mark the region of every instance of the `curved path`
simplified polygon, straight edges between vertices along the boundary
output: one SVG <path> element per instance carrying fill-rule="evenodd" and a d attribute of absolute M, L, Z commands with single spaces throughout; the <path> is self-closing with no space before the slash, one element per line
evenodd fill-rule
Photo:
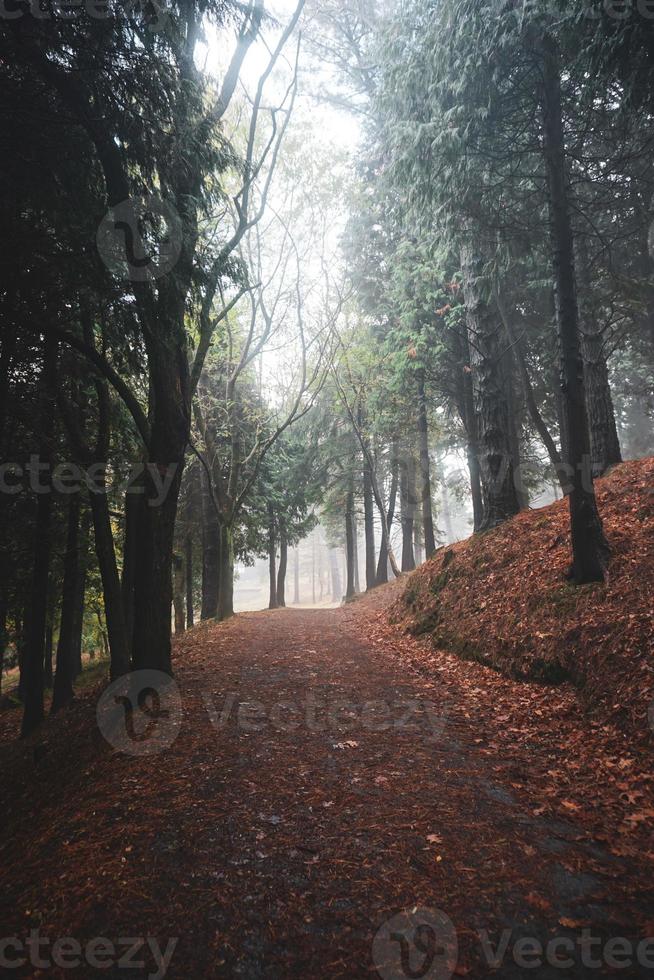
<path fill-rule="evenodd" d="M 445 655 L 429 673 L 419 665 L 426 646 L 395 634 L 378 610 L 389 600 L 388 593 L 335 610 L 287 610 L 243 614 L 225 625 L 199 625 L 176 645 L 182 720 L 178 729 L 173 691 L 149 708 L 141 733 L 161 750 L 146 756 L 122 754 L 107 746 L 98 732 L 87 738 L 94 711 L 90 702 L 51 726 L 28 781 L 19 773 L 29 762 L 29 746 L 8 761 L 9 829 L 0 857 L 5 870 L 5 935 L 22 936 L 37 925 L 43 937 L 76 936 L 88 956 L 88 939 L 107 936 L 116 948 L 127 937 L 152 936 L 163 950 L 177 938 L 167 977 L 317 978 L 358 977 L 566 977 L 599 976 L 633 952 L 624 976 L 654 976 L 654 943 L 649 967 L 646 947 L 636 951 L 651 914 L 652 887 L 638 847 L 611 848 L 615 810 L 598 813 L 595 803 L 542 807 L 543 779 L 559 780 L 567 749 L 532 733 L 526 741 L 505 732 L 495 740 L 503 699 L 527 688 L 540 711 L 547 711 L 547 692 L 504 680 L 475 665 L 462 665 Z M 157 975 L 151 948 L 142 967 L 97 969 L 97 976 L 122 977 Z M 53 968 L 47 976 L 96 976 L 87 961 L 82 968 Z M 10 975 L 42 975 L 28 965 Z"/>

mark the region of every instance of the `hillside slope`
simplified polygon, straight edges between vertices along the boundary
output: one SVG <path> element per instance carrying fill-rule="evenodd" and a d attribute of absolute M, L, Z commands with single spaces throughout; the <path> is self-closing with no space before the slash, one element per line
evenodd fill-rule
<path fill-rule="evenodd" d="M 599 717 L 612 720 L 638 740 L 651 738 L 652 701 L 654 694 L 654 458 L 622 464 L 597 483 L 598 502 L 612 551 L 607 583 L 576 588 L 564 578 L 570 555 L 568 501 L 559 501 L 543 509 L 524 512 L 501 527 L 439 551 L 412 576 L 391 611 L 391 620 L 415 635 L 430 634 L 435 645 L 496 668 L 509 676 L 554 683 L 569 679 L 579 691 L 585 706 Z"/>

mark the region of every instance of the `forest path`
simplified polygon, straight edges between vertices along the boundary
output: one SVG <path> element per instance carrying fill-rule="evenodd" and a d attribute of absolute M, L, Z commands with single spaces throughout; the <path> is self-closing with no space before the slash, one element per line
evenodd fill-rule
<path fill-rule="evenodd" d="M 387 980 L 409 977 L 489 976 L 489 960 L 507 932 L 498 977 L 598 976 L 604 942 L 611 937 L 643 938 L 637 918 L 652 900 L 651 875 L 638 870 L 639 853 L 610 851 L 612 813 L 597 816 L 597 802 L 568 803 L 562 811 L 538 805 L 544 771 L 559 777 L 554 744 L 514 737 L 497 743 L 478 705 L 484 703 L 491 716 L 504 709 L 502 700 L 523 687 L 470 664 L 463 683 L 456 660 L 428 675 L 398 656 L 399 647 L 419 643 L 396 635 L 379 611 L 389 600 L 386 593 L 334 610 L 287 610 L 242 614 L 226 624 L 201 624 L 176 643 L 177 680 L 184 715 L 178 732 L 172 715 L 157 719 L 158 737 L 173 743 L 152 756 L 134 757 L 111 751 L 98 736 L 79 761 L 68 762 L 69 777 L 59 775 L 46 807 L 35 807 L 17 835 L 25 837 L 0 854 L 12 866 L 6 899 L 18 934 L 37 919 L 43 936 L 155 936 L 164 949 L 170 937 L 178 937 L 167 977 L 324 978 L 381 976 Z M 569 971 L 527 954 L 531 970 L 516 962 L 515 942 L 521 938 L 567 938 L 577 965 Z M 153 965 L 132 972 L 114 967 L 101 973 L 110 977 L 154 975 Z M 589 926 L 597 944 L 584 954 L 596 966 L 583 966 L 581 938 Z M 92 976 L 87 969 L 51 971 L 52 976 Z M 635 965 L 622 976 L 651 976 L 653 971 Z M 402 966 L 402 942 L 389 936 L 403 929 L 407 942 Z M 377 930 L 401 910 L 410 910 L 403 919 Z M 590 832 L 588 821 L 607 826 L 607 834 Z M 452 953 L 453 927 L 458 931 L 458 957 Z M 415 908 L 434 910 L 423 922 Z"/>

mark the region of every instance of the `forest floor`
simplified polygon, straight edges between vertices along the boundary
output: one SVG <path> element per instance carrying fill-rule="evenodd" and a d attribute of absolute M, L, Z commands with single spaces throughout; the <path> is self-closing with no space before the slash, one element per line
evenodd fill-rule
<path fill-rule="evenodd" d="M 654 457 L 622 463 L 596 482 L 598 504 L 611 552 L 606 582 L 578 587 L 565 579 L 571 551 L 569 507 L 566 499 L 536 510 L 525 510 L 499 527 L 442 549 L 411 576 L 392 610 L 392 618 L 413 635 L 428 635 L 435 650 L 448 649 L 514 677 L 556 683 L 566 679 L 574 685 L 592 717 L 619 725 L 633 741 L 653 745 L 654 713 Z"/>
<path fill-rule="evenodd" d="M 71 937 L 83 950 L 81 967 L 53 966 L 54 946 L 41 945 L 41 968 L 30 953 L 24 966 L 3 971 L 6 976 L 244 978 L 429 977 L 587 977 L 616 971 L 623 977 L 654 976 L 654 943 L 637 945 L 654 934 L 654 757 L 615 727 L 590 719 L 572 686 L 547 687 L 504 677 L 487 667 L 434 650 L 427 639 L 408 636 L 388 623 L 388 608 L 403 584 L 397 583 L 335 610 L 284 610 L 242 614 L 225 624 L 201 624 L 175 642 L 176 681 L 149 717 L 150 756 L 127 755 L 109 746 L 95 725 L 95 699 L 87 695 L 28 742 L 4 742 L 0 748 L 0 781 L 3 797 L 0 857 L 2 934 L 23 943 L 32 929 L 43 940 Z M 133 957 L 127 948 L 138 936 L 148 944 Z M 160 950 L 173 952 L 166 970 L 157 964 Z M 543 955 L 537 949 L 553 938 L 564 942 Z M 98 937 L 108 939 L 98 961 Z"/>

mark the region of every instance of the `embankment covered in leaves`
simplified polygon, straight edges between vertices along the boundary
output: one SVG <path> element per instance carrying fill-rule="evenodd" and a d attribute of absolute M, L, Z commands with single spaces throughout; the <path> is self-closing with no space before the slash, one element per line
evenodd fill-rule
<path fill-rule="evenodd" d="M 441 550 L 411 576 L 391 612 L 392 619 L 414 635 L 430 634 L 434 644 L 485 664 L 514 677 L 553 683 L 569 680 L 579 691 L 586 708 L 601 717 L 609 718 L 639 739 L 652 738 L 647 716 L 654 697 L 654 458 L 622 464 L 596 484 L 599 505 L 612 552 L 607 583 L 575 588 L 564 577 L 570 558 L 568 501 L 523 513 L 501 527 Z"/>

